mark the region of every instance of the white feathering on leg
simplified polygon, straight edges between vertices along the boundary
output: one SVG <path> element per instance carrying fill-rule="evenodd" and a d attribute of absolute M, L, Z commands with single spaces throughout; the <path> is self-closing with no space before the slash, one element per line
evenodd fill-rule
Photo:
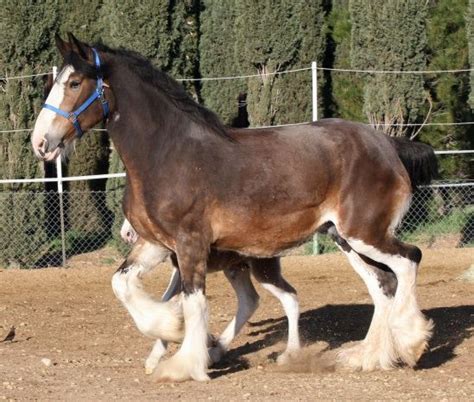
<path fill-rule="evenodd" d="M 138 328 L 144 335 L 155 339 L 159 338 L 167 341 L 180 342 L 183 338 L 183 317 L 181 304 L 178 298 L 173 299 L 167 302 L 159 302 L 146 293 L 142 286 L 139 276 L 142 268 L 140 265 L 132 265 L 126 272 L 120 271 L 116 272 L 112 279 L 112 287 L 114 292 L 117 297 L 124 305 L 134 320 Z"/>
<path fill-rule="evenodd" d="M 185 336 L 181 347 L 177 353 L 169 359 L 160 363 L 155 372 L 159 380 L 184 381 L 189 379 L 193 379 L 199 381 L 205 381 L 209 380 L 206 370 L 208 365 L 209 359 L 207 348 L 208 335 L 207 330 L 208 314 L 206 298 L 201 289 L 191 294 L 187 295 L 182 295 L 183 312 L 185 320 Z"/>

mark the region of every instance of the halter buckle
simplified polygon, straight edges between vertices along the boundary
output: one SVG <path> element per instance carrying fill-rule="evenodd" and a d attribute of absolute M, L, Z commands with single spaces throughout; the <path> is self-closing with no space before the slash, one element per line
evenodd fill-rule
<path fill-rule="evenodd" d="M 78 119 L 78 117 L 74 112 L 70 112 L 72 113 L 69 113 L 69 117 L 68 118 L 73 124 L 77 123 Z"/>

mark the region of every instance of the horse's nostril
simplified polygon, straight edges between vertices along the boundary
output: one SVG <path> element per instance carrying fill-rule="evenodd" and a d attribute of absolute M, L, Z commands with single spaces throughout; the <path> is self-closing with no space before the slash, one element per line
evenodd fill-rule
<path fill-rule="evenodd" d="M 37 153 L 42 157 L 45 155 L 45 140 L 43 139 L 41 140 L 40 140 L 34 148 L 35 148 Z"/>
<path fill-rule="evenodd" d="M 44 153 L 46 153 L 48 150 L 48 141 L 45 136 L 41 141 L 39 147 L 40 150 Z"/>

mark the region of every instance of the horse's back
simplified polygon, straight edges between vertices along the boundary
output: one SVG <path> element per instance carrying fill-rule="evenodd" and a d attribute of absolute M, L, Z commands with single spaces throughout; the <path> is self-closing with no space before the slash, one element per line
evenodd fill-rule
<path fill-rule="evenodd" d="M 388 137 L 364 124 L 338 119 L 323 119 L 316 122 L 299 125 L 257 129 L 232 130 L 231 134 L 237 142 L 243 143 L 249 158 L 265 163 L 265 159 L 277 159 L 281 163 L 285 162 L 285 169 L 293 167 L 302 169 L 303 176 L 305 170 L 316 170 L 329 173 L 332 178 L 339 175 L 349 176 L 365 174 L 371 175 L 375 169 L 386 174 L 407 175 L 395 148 Z"/>

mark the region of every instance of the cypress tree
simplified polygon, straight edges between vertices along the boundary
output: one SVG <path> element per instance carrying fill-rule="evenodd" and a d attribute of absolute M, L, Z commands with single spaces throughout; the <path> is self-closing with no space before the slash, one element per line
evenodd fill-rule
<path fill-rule="evenodd" d="M 351 73 L 341 72 L 331 72 L 331 78 L 332 90 L 330 94 L 331 98 L 331 114 L 338 117 L 356 121 L 365 121 L 366 119 L 362 110 L 363 104 L 363 90 L 364 82 L 360 75 Z M 331 57 L 334 61 L 332 67 L 344 69 L 351 68 L 351 61 L 350 57 L 351 49 L 351 22 L 349 8 L 349 0 L 333 0 L 332 9 L 328 19 L 329 23 L 330 39 L 333 46 L 333 53 Z"/>
<path fill-rule="evenodd" d="M 248 94 L 247 101 L 251 124 L 255 126 L 306 121 L 311 120 L 311 75 L 309 71 L 284 75 L 274 74 L 288 69 L 309 67 L 312 60 L 318 60 L 320 65 L 324 51 L 325 38 L 323 1 L 307 2 L 290 0 L 258 2 L 250 0 L 238 1 L 236 6 L 237 16 L 235 25 L 236 33 L 235 51 L 237 63 L 244 72 L 258 73 L 261 77 L 248 80 L 247 87 Z"/>
<path fill-rule="evenodd" d="M 314 1 L 310 2 L 300 1 L 295 3 L 295 14 L 292 18 L 296 20 L 298 43 L 297 52 L 286 69 L 311 67 L 311 61 L 316 61 L 318 66 L 322 66 L 326 47 L 327 27 L 324 6 L 324 1 Z M 273 92 L 276 96 L 277 103 L 274 123 L 279 124 L 304 122 L 312 120 L 312 86 L 311 71 L 303 71 L 279 76 L 275 84 Z M 324 75 L 318 70 L 318 100 L 319 118 L 323 117 L 326 113 L 323 102 L 323 88 L 325 84 Z"/>
<path fill-rule="evenodd" d="M 430 7 L 427 28 L 428 49 L 429 59 L 428 70 L 434 70 L 469 69 L 468 40 L 466 29 L 466 20 L 468 9 L 468 0 L 443 0 Z M 442 123 L 448 123 L 466 121 L 472 121 L 473 117 L 468 101 L 469 95 L 469 72 L 464 73 L 449 73 L 428 75 L 426 84 L 429 89 L 432 102 L 431 122 Z M 424 128 L 420 133 L 419 138 L 429 143 L 438 149 L 466 149 L 474 144 L 471 126 L 433 126 Z M 468 158 L 458 155 L 454 157 L 444 157 L 440 158 L 441 173 L 447 177 L 464 177 L 469 175 L 468 166 Z"/>
<path fill-rule="evenodd" d="M 104 0 L 99 17 L 101 26 L 103 27 L 103 41 L 111 47 L 122 48 L 133 50 L 150 59 L 155 66 L 166 70 L 171 65 L 169 57 L 172 46 L 172 39 L 169 33 L 169 1 L 165 0 L 146 0 L 138 2 L 131 0 L 126 0 L 118 2 L 114 0 Z"/>
<path fill-rule="evenodd" d="M 171 44 L 169 58 L 169 65 L 164 68 L 170 75 L 177 79 L 182 78 L 196 78 L 199 72 L 199 11 L 199 0 L 180 0 L 171 2 L 170 17 L 171 22 L 170 29 Z M 183 84 L 193 97 L 198 98 L 198 87 L 196 82 L 192 81 L 185 81 Z"/>
<path fill-rule="evenodd" d="M 382 2 L 375 7 L 372 0 L 350 0 L 350 8 L 352 27 L 351 54 L 351 63 L 353 68 L 381 70 L 422 70 L 426 68 L 426 28 L 427 4 L 414 0 L 403 1 L 389 0 Z M 419 122 L 424 116 L 426 112 L 425 105 L 427 95 L 424 90 L 424 79 L 422 75 L 416 74 L 370 74 L 365 77 L 364 94 L 364 112 L 371 123 L 375 125 L 386 123 L 406 123 Z M 392 135 L 402 135 L 412 130 L 404 128 L 387 126 L 380 126 L 384 131 Z"/>
<path fill-rule="evenodd" d="M 102 232 L 106 227 L 103 204 L 104 200 L 105 180 L 94 180 L 90 181 L 80 181 L 70 182 L 67 187 L 71 193 L 68 198 L 68 218 L 69 228 L 74 231 L 76 235 L 83 236 Z M 101 27 L 97 20 L 103 1 L 99 0 L 88 1 L 84 0 L 77 2 L 65 2 L 60 4 L 60 30 L 64 36 L 69 31 L 82 40 L 89 43 L 94 43 L 100 41 L 102 36 Z M 88 131 L 77 145 L 73 154 L 68 162 L 66 171 L 68 176 L 78 176 L 108 173 L 108 165 L 109 143 L 106 132 Z"/>
<path fill-rule="evenodd" d="M 469 0 L 468 10 L 466 18 L 467 22 L 468 43 L 469 47 L 469 62 L 470 68 L 474 68 L 474 4 L 474 0 Z M 471 109 L 471 113 L 474 113 L 474 69 L 470 73 L 470 95 L 469 100 Z M 469 149 L 474 149 L 474 136 L 472 135 L 468 135 L 469 143 Z M 474 163 L 471 161 L 469 174 L 471 177 L 474 176 Z M 471 133 L 472 131 L 472 125 L 471 127 Z"/>
<path fill-rule="evenodd" d="M 18 2 L 4 2 L 0 8 L 1 16 L 0 21 L 0 70 L 2 75 L 23 75 L 44 72 L 51 69 L 54 51 L 54 33 L 57 29 L 58 17 L 56 2 L 52 0 L 47 0 L 39 3 L 22 1 Z M 39 192 L 45 188 L 42 184 L 22 184 L 2 187 L 2 214 L 0 214 L 0 237 L 3 241 L 0 257 L 2 264 L 23 265 L 33 265 L 47 249 L 47 221 L 45 224 L 45 195 Z M 1 80 L 3 92 L 0 96 L 0 126 L 3 130 L 33 127 L 35 118 L 41 107 L 43 92 L 43 80 L 37 77 L 18 80 Z M 0 170 L 2 178 L 22 178 L 41 177 L 43 173 L 43 164 L 38 162 L 32 152 L 29 132 L 0 135 Z"/>
<path fill-rule="evenodd" d="M 200 42 L 199 46 L 200 64 L 200 72 L 203 77 L 214 77 L 235 76 L 246 71 L 241 71 L 242 67 L 238 64 L 234 46 L 235 36 L 236 0 L 204 0 L 200 18 Z M 246 90 L 246 80 L 219 80 L 217 81 L 202 81 L 200 94 L 205 105 L 218 114 L 226 124 L 231 124 L 238 114 L 237 99 L 240 93 Z"/>
<path fill-rule="evenodd" d="M 469 52 L 469 56 L 470 66 L 474 66 L 474 0 L 469 0 L 468 12 L 466 17 L 468 28 L 468 36 Z M 474 71 L 471 71 L 470 80 L 471 85 L 470 98 L 470 104 L 472 109 L 474 109 Z"/>

